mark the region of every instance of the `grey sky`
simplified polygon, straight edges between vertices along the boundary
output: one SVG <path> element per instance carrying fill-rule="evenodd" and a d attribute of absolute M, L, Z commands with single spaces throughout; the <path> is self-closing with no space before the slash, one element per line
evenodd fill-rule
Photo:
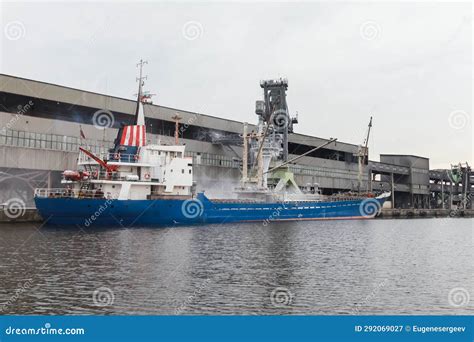
<path fill-rule="evenodd" d="M 430 157 L 431 168 L 449 167 L 449 163 L 473 161 L 472 154 L 472 27 L 473 11 L 470 3 L 260 3 L 133 3 L 2 3 L 1 72 L 18 76 L 129 98 L 135 93 L 136 62 L 142 57 L 150 62 L 145 71 L 149 77 L 147 88 L 158 95 L 154 100 L 157 104 L 249 122 L 255 122 L 254 102 L 261 97 L 260 80 L 282 76 L 289 79 L 288 103 L 292 112 L 298 111 L 300 122 L 295 128 L 296 132 L 324 137 L 337 137 L 343 141 L 358 144 L 362 142 L 370 114 L 374 116 L 374 129 L 370 143 L 371 159 L 377 160 L 380 153 L 412 154 Z"/>

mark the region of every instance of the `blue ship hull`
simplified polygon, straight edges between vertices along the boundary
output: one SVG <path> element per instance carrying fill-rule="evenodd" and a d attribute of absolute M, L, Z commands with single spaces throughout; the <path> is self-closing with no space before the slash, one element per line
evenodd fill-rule
<path fill-rule="evenodd" d="M 231 201 L 211 201 L 203 194 L 199 194 L 196 198 L 184 200 L 171 199 L 145 200 L 121 200 L 35 197 L 36 207 L 47 225 L 53 225 L 90 227 L 117 226 L 130 227 L 187 225 L 259 221 L 267 224 L 274 221 L 296 220 L 342 219 L 365 219 L 372 218 L 378 214 L 385 200 L 384 198 L 372 198 L 353 200 L 324 202 L 314 201 L 262 203 Z"/>

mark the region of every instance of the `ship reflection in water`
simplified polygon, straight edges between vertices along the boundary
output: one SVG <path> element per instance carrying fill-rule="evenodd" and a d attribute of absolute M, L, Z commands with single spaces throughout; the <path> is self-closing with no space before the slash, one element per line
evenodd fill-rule
<path fill-rule="evenodd" d="M 109 229 L 89 231 L 50 228 L 37 230 L 33 225 L 0 225 L 1 274 L 0 299 L 2 314 L 172 314 L 445 314 L 473 314 L 468 295 L 474 295 L 472 284 L 473 264 L 473 219 L 420 219 L 416 220 L 393 220 L 294 222 L 260 224 L 216 225 L 190 228 L 156 229 Z"/>

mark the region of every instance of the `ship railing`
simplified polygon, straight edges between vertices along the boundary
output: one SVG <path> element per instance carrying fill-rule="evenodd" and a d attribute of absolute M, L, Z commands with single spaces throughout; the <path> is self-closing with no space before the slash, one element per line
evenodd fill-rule
<path fill-rule="evenodd" d="M 138 154 L 132 154 L 112 153 L 104 152 L 99 154 L 99 158 L 105 161 L 110 162 L 134 163 L 140 162 L 140 158 Z M 80 151 L 78 159 L 79 164 L 97 164 L 99 163 L 85 153 Z"/>
<path fill-rule="evenodd" d="M 125 177 L 123 177 L 119 176 L 119 173 L 114 171 L 109 172 L 105 171 L 101 171 L 99 172 L 95 171 L 90 174 L 90 179 L 93 180 L 125 180 Z"/>
<path fill-rule="evenodd" d="M 137 179 L 132 179 L 129 177 L 121 175 L 120 174 L 119 172 L 111 171 L 113 172 L 101 171 L 99 172 L 92 172 L 90 176 L 91 181 L 92 180 L 102 180 L 123 181 L 150 181 L 150 179 L 145 179 L 147 180 L 140 179 L 140 177 Z"/>
<path fill-rule="evenodd" d="M 61 188 L 37 188 L 34 193 L 35 197 L 44 198 L 75 198 L 102 199 L 106 198 L 109 199 L 113 199 L 110 193 L 105 194 L 100 190 L 75 189 Z"/>
<path fill-rule="evenodd" d="M 121 172 L 111 171 L 103 171 L 94 170 L 90 171 L 86 171 L 90 174 L 87 176 L 83 176 L 82 181 L 100 180 L 115 181 L 151 181 L 151 178 L 140 179 L 140 177 L 136 178 L 136 177 L 132 178 L 126 175 L 121 175 Z M 62 177 L 63 183 L 73 183 L 79 181 L 78 179 L 71 179 L 63 175 Z"/>
<path fill-rule="evenodd" d="M 137 154 L 133 154 L 113 153 L 102 153 L 101 155 L 101 159 L 110 162 L 134 163 L 136 163 L 140 161 L 140 156 Z"/>
<path fill-rule="evenodd" d="M 307 202 L 314 202 L 312 201 L 323 202 L 330 202 L 351 201 L 356 201 L 366 199 L 370 197 L 358 196 L 310 196 L 304 195 L 300 196 L 296 196 L 292 195 L 294 196 L 289 196 L 283 200 L 286 201 Z"/>
<path fill-rule="evenodd" d="M 368 198 L 370 197 L 358 196 L 329 196 L 325 198 L 324 201 L 330 202 L 343 201 L 355 201 Z"/>
<path fill-rule="evenodd" d="M 87 171 L 89 174 L 89 176 L 83 176 L 82 181 L 95 180 L 125 180 L 125 177 L 120 177 L 118 172 L 112 172 L 102 171 L 98 172 L 97 170 L 92 170 L 94 171 Z M 63 175 L 62 178 L 63 181 L 71 183 L 77 181 L 76 179 L 72 180 L 69 178 Z"/>

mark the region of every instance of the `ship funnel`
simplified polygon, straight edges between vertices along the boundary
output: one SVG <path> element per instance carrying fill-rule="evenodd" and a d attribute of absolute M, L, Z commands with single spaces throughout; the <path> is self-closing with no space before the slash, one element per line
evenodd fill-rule
<path fill-rule="evenodd" d="M 124 124 L 119 130 L 115 140 L 114 147 L 109 151 L 113 153 L 113 158 L 111 159 L 121 160 L 124 154 L 134 155 L 138 161 L 139 157 L 139 148 L 146 145 L 146 131 L 144 109 L 143 103 L 148 101 L 153 94 L 149 94 L 148 92 L 143 92 L 144 79 L 147 77 L 142 75 L 142 71 L 143 65 L 148 63 L 146 61 L 140 60 L 140 62 L 136 65 L 140 67 L 140 75 L 137 79 L 139 85 L 138 89 L 135 116 L 133 123 L 133 125 L 128 125 Z"/>

